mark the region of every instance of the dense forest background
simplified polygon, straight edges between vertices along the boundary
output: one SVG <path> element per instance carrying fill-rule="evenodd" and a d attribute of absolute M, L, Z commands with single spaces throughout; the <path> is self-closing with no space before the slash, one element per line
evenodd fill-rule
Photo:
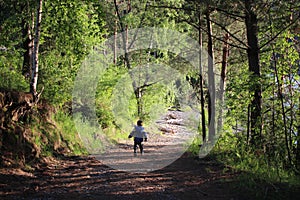
<path fill-rule="evenodd" d="M 190 70 L 187 63 L 168 51 L 150 48 L 136 52 L 125 52 L 125 56 L 118 56 L 117 47 L 114 53 L 114 62 L 107 69 L 104 76 L 100 78 L 96 95 L 96 112 L 99 124 L 111 140 L 128 136 L 122 132 L 112 113 L 112 100 L 113 90 L 119 79 L 130 70 L 147 63 L 166 63 L 184 74 L 183 79 L 187 81 L 196 93 L 202 118 L 199 122 L 199 138 L 195 139 L 190 148 L 190 152 L 199 153 L 199 145 L 211 142 L 218 133 L 222 134 L 211 153 L 221 160 L 237 169 L 250 171 L 258 177 L 279 181 L 292 180 L 296 181 L 300 168 L 300 38 L 300 2 L 295 0 L 274 0 L 270 1 L 240 0 L 217 1 L 185 0 L 88 0 L 50 0 L 0 0 L 0 146 L 1 166 L 29 165 L 48 156 L 55 156 L 63 154 L 74 155 L 88 154 L 80 139 L 72 119 L 72 91 L 77 73 L 83 61 L 97 45 L 121 32 L 125 33 L 132 28 L 157 27 L 175 30 L 197 40 L 202 48 L 206 49 L 211 58 L 207 63 L 208 72 L 220 78 L 222 84 L 215 84 L 212 79 L 205 83 L 200 74 Z M 163 102 L 165 108 L 176 107 L 176 95 L 173 89 L 157 85 L 145 84 L 135 88 L 135 95 L 131 96 L 130 113 L 132 121 L 141 118 L 150 123 L 150 108 L 158 102 Z M 214 97 L 207 95 L 209 90 L 215 90 L 225 103 L 223 110 L 215 116 Z M 213 131 L 207 128 L 211 120 L 217 124 Z"/>

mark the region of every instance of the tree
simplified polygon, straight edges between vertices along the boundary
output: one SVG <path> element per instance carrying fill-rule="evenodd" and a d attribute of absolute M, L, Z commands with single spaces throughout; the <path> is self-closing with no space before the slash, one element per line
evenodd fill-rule
<path fill-rule="evenodd" d="M 38 5 L 36 17 L 35 34 L 33 38 L 34 43 L 33 47 L 32 58 L 32 65 L 30 85 L 30 92 L 33 94 L 34 98 L 37 98 L 37 86 L 38 80 L 39 62 L 39 48 L 40 42 L 41 28 L 42 14 L 43 0 L 39 0 L 38 3 Z"/>
<path fill-rule="evenodd" d="M 118 24 L 119 30 L 122 35 L 122 45 L 124 52 L 124 56 L 122 61 L 127 69 L 127 70 L 131 70 L 136 67 L 137 67 L 143 63 L 151 63 L 155 58 L 156 60 L 163 59 L 168 60 L 167 52 L 163 57 L 158 55 L 160 50 L 153 50 L 151 44 L 149 44 L 149 49 L 142 50 L 138 53 L 134 52 L 129 54 L 129 50 L 134 43 L 134 38 L 131 43 L 128 43 L 127 36 L 127 30 L 131 28 L 140 28 L 143 26 L 166 26 L 164 27 L 172 26 L 174 22 L 174 19 L 160 20 L 165 13 L 154 8 L 150 6 L 150 2 L 146 1 L 134 1 L 130 0 L 124 1 L 119 1 L 115 0 L 112 2 L 114 6 L 114 11 L 116 14 L 116 20 Z M 144 99 L 147 95 L 146 94 L 157 83 L 149 81 L 152 74 L 145 74 L 141 73 L 139 77 L 144 77 L 139 80 L 137 80 L 131 73 L 131 77 L 133 81 L 132 84 L 134 91 L 136 102 L 137 112 L 137 116 L 141 118 L 146 117 L 147 113 L 146 113 L 144 108 L 145 104 Z M 174 15 L 174 12 L 168 12 L 169 17 L 170 16 Z M 157 5 L 154 0 L 153 5 Z M 153 35 L 150 37 L 158 37 Z"/>
<path fill-rule="evenodd" d="M 36 92 L 43 87 L 45 88 L 43 95 L 49 102 L 57 104 L 63 104 L 71 100 L 71 93 L 73 80 L 80 65 L 85 56 L 89 53 L 92 47 L 100 43 L 103 39 L 106 32 L 104 15 L 102 11 L 102 6 L 99 1 L 66 1 L 62 2 L 59 0 L 47 1 L 43 1 L 40 7 L 46 15 L 43 14 L 39 16 L 37 9 L 40 2 L 35 0 L 20 1 L 6 0 L 0 3 L 1 7 L 1 32 L 0 36 L 1 44 L 6 50 L 0 52 L 1 59 L 0 62 L 1 67 L 0 71 L 3 76 L 18 77 L 19 81 L 14 81 L 13 77 L 6 80 L 0 80 L 1 84 L 9 89 L 22 90 Z M 42 69 L 40 73 L 33 73 L 32 68 L 34 63 L 36 72 L 40 69 Z M 41 25 L 36 21 L 43 15 Z M 35 60 L 33 59 L 34 51 L 37 56 Z"/>
<path fill-rule="evenodd" d="M 208 54 L 208 78 L 209 86 L 208 84 L 209 92 L 208 99 L 209 129 L 209 141 L 213 141 L 214 138 L 216 133 L 215 132 L 215 126 L 216 108 L 216 104 L 215 89 L 216 91 L 215 84 L 214 63 L 214 54 L 212 36 L 212 27 L 210 17 L 211 13 L 211 9 L 209 4 L 207 4 L 207 9 L 205 14 L 206 16 L 207 31 L 208 35 L 207 36 L 208 40 L 207 44 Z"/>
<path fill-rule="evenodd" d="M 262 122 L 261 121 L 262 93 L 260 81 L 261 72 L 260 68 L 259 57 L 258 34 L 258 26 L 257 15 L 254 10 L 255 1 L 249 0 L 251 1 L 245 0 L 245 20 L 247 36 L 247 42 L 248 46 L 247 53 L 248 57 L 249 71 L 254 74 L 251 77 L 252 80 L 256 80 L 252 86 L 251 90 L 254 91 L 254 96 L 250 106 L 251 139 L 251 143 L 255 145 L 260 143 L 261 141 Z"/>
<path fill-rule="evenodd" d="M 222 56 L 222 64 L 221 73 L 220 90 L 219 88 L 220 95 L 219 93 L 220 99 L 220 106 L 224 107 L 224 96 L 226 85 L 226 75 L 228 62 L 229 52 L 229 44 L 228 46 L 229 35 L 230 34 L 226 33 L 224 35 L 224 40 Z M 220 133 L 221 129 L 223 125 L 223 109 L 219 109 L 217 127 L 217 133 Z"/>
<path fill-rule="evenodd" d="M 107 32 L 105 18 L 102 5 L 99 1 L 80 1 L 82 0 L 73 1 L 69 0 L 62 3 L 60 0 L 44 1 L 44 13 L 48 13 L 43 17 L 43 31 L 41 35 L 40 54 L 42 55 L 40 58 L 40 65 L 43 70 L 43 72 L 39 74 L 39 85 L 45 87 L 43 94 L 44 97 L 48 98 L 51 103 L 62 105 L 71 101 L 72 95 L 73 82 L 76 75 L 77 71 L 81 66 L 83 60 L 92 50 L 96 46 L 100 44 L 104 39 Z"/>

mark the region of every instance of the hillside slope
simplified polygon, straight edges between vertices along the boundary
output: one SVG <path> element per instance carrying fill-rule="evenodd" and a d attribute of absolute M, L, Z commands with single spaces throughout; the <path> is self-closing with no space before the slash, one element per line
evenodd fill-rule
<path fill-rule="evenodd" d="M 42 162 L 47 157 L 65 155 L 79 154 L 84 152 L 84 149 L 81 144 L 75 129 L 72 125 L 72 120 L 68 115 L 43 101 L 33 105 L 33 98 L 31 93 L 11 91 L 0 89 L 0 167 L 20 167 L 31 166 L 36 163 Z"/>

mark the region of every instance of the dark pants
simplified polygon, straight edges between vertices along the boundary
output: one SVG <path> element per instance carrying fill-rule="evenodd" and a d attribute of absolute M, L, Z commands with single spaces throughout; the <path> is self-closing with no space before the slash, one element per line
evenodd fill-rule
<path fill-rule="evenodd" d="M 143 148 L 142 141 L 143 143 L 143 138 L 136 138 L 135 136 L 134 141 L 134 153 L 136 153 L 137 146 L 139 146 L 140 152 L 142 153 L 143 152 Z"/>

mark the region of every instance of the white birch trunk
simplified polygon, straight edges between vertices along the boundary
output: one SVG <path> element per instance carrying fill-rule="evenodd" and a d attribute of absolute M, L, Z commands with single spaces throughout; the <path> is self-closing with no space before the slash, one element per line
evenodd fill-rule
<path fill-rule="evenodd" d="M 38 66 L 39 44 L 41 29 L 42 10 L 42 8 L 43 0 L 39 0 L 37 11 L 36 22 L 35 27 L 34 42 L 33 47 L 32 62 L 32 69 L 30 85 L 30 91 L 36 98 L 37 92 L 38 72 Z"/>
<path fill-rule="evenodd" d="M 214 53 L 212 37 L 212 27 L 210 17 L 211 12 L 210 9 L 209 4 L 207 7 L 207 11 L 206 16 L 207 24 L 208 36 L 207 34 L 208 40 L 208 47 L 207 45 L 208 51 L 208 72 L 209 92 L 208 107 L 209 123 L 209 141 L 213 141 L 215 136 L 215 116 L 216 112 L 215 102 L 216 104 L 215 95 L 215 87 L 214 68 Z"/>

